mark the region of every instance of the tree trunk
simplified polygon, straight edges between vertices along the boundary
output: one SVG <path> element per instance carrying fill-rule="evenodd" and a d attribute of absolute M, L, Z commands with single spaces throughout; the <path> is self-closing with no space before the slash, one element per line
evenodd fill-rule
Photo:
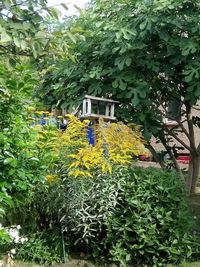
<path fill-rule="evenodd" d="M 164 163 L 159 157 L 156 151 L 151 144 L 146 144 L 145 146 L 148 150 L 149 148 L 149 150 L 157 163 L 159 164 L 161 168 L 165 169 L 166 167 Z"/>
<path fill-rule="evenodd" d="M 160 139 L 162 143 L 169 155 L 171 160 L 173 163 L 175 170 L 180 173 L 181 177 L 183 178 L 183 174 L 179 165 L 176 160 L 176 158 L 172 150 L 167 143 L 166 138 L 162 137 Z"/>
<path fill-rule="evenodd" d="M 200 155 L 192 154 L 190 155 L 191 159 L 191 160 L 189 164 L 188 175 L 186 183 L 187 189 L 188 194 L 191 195 L 195 193 L 195 190 L 199 175 L 200 171 Z"/>

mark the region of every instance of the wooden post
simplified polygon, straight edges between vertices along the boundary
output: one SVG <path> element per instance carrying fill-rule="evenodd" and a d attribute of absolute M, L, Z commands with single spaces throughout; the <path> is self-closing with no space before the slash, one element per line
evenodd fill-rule
<path fill-rule="evenodd" d="M 113 103 L 110 108 L 111 108 L 110 116 L 113 117 L 114 117 L 114 109 L 115 107 Z"/>
<path fill-rule="evenodd" d="M 86 102 L 87 104 L 87 100 L 85 98 L 83 101 L 83 114 L 84 116 L 87 112 L 87 107 L 85 106 L 87 106 Z"/>
<path fill-rule="evenodd" d="M 91 99 L 87 99 L 87 114 L 91 114 Z"/>
<path fill-rule="evenodd" d="M 106 114 L 104 115 L 109 116 L 110 111 L 109 113 L 110 110 L 110 107 L 107 103 L 106 108 Z"/>

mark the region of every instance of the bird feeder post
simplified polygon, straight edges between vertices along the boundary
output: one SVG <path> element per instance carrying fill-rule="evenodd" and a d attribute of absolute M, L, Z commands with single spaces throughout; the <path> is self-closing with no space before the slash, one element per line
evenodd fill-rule
<path fill-rule="evenodd" d="M 116 118 L 114 113 L 115 109 L 115 104 L 120 102 L 109 99 L 98 97 L 97 97 L 86 95 L 83 100 L 82 110 L 82 114 L 80 115 L 80 119 L 83 120 L 88 119 L 90 122 L 87 127 L 87 138 L 90 145 L 94 146 L 95 142 L 94 125 L 99 123 L 99 119 L 101 119 L 102 118 L 105 122 L 116 121 Z"/>
<path fill-rule="evenodd" d="M 83 100 L 83 110 L 82 114 L 90 114 L 91 112 L 91 99 L 87 99 L 87 98 Z"/>
<path fill-rule="evenodd" d="M 113 103 L 111 106 L 111 113 L 110 111 L 111 115 L 110 113 L 111 117 L 114 117 L 115 105 Z"/>
<path fill-rule="evenodd" d="M 110 105 L 106 105 L 106 114 L 104 115 L 109 116 L 110 116 Z"/>

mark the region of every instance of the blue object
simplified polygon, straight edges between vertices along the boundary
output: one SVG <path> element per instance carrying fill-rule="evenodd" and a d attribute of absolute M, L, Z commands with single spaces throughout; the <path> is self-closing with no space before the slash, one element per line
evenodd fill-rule
<path fill-rule="evenodd" d="M 90 127 L 87 127 L 87 134 L 86 132 L 87 136 L 88 142 L 90 145 L 94 146 L 95 143 L 94 138 L 94 129 Z"/>

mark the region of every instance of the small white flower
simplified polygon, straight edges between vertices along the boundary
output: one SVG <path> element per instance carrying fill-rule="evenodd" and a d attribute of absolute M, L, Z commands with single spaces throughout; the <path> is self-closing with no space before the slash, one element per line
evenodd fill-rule
<path fill-rule="evenodd" d="M 26 242 L 27 241 L 26 238 L 22 237 L 20 240 L 20 241 L 22 244 Z"/>
<path fill-rule="evenodd" d="M 19 233 L 17 229 L 13 229 L 11 228 L 7 230 L 7 232 L 11 239 L 13 240 L 17 238 L 19 238 Z"/>
<path fill-rule="evenodd" d="M 20 237 L 18 236 L 16 236 L 13 241 L 15 242 L 13 243 L 20 243 Z"/>
<path fill-rule="evenodd" d="M 18 224 L 16 228 L 19 230 L 21 229 L 21 226 L 19 225 Z"/>
<path fill-rule="evenodd" d="M 14 249 L 12 249 L 10 250 L 11 254 L 16 254 L 16 250 Z"/>

